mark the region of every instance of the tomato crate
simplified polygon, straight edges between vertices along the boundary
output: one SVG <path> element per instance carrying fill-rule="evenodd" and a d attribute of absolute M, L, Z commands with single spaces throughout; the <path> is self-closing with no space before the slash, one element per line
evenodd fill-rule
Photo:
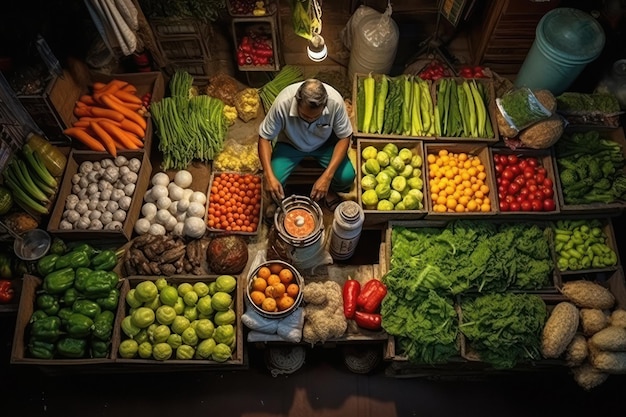
<path fill-rule="evenodd" d="M 235 51 L 235 60 L 240 71 L 279 71 L 281 67 L 280 60 L 280 45 L 278 35 L 279 31 L 276 16 L 268 16 L 266 17 L 242 18 L 232 18 L 232 31 L 234 39 Z M 255 64 L 255 60 L 263 61 Z"/>
<path fill-rule="evenodd" d="M 28 350 L 30 320 L 36 305 L 36 298 L 43 282 L 41 278 L 28 274 L 24 276 L 17 317 L 16 320 L 11 353 L 11 363 L 17 365 L 58 366 L 80 366 L 109 365 L 113 363 L 113 355 L 110 349 L 106 358 L 79 358 L 75 359 L 65 358 L 41 359 L 35 358 L 29 355 Z M 111 339 L 111 348 L 112 350 L 113 339 Z"/>
<path fill-rule="evenodd" d="M 425 163 L 426 169 L 425 184 L 427 207 L 426 219 L 445 219 L 469 217 L 488 217 L 498 215 L 498 208 L 496 199 L 497 189 L 488 145 L 484 143 L 437 143 L 429 142 L 424 144 L 425 148 Z M 459 162 L 465 164 L 469 162 L 469 168 L 459 168 L 456 175 L 453 167 L 449 167 L 452 173 L 448 174 L 446 170 L 440 169 L 444 162 L 438 160 L 445 158 L 449 159 L 452 154 L 457 155 L 456 159 L 461 160 L 461 155 L 465 155 L 466 160 Z M 454 193 L 461 192 L 458 188 L 459 184 L 465 184 L 462 193 L 458 196 Z M 439 202 L 433 201 L 433 197 L 444 198 Z M 446 191 L 445 197 L 441 193 L 441 188 Z M 469 179 L 464 178 L 465 173 Z M 457 185 L 457 180 L 462 181 Z M 434 192 L 439 188 L 439 193 Z M 445 189 L 451 187 L 450 191 Z M 451 180 L 452 184 L 447 183 Z"/>
<path fill-rule="evenodd" d="M 166 360 L 157 360 L 153 358 L 143 358 L 139 357 L 129 358 L 123 358 L 119 353 L 119 345 L 129 337 L 122 330 L 122 322 L 129 313 L 130 308 L 126 301 L 127 294 L 139 284 L 144 281 L 150 281 L 154 282 L 161 277 L 157 276 L 133 276 L 123 279 L 115 324 L 113 332 L 112 355 L 114 362 L 126 365 L 131 365 L 153 366 L 159 369 L 164 369 L 171 365 L 177 369 L 184 368 L 191 369 L 199 367 L 224 367 L 240 366 L 244 364 L 244 349 L 243 326 L 241 319 L 243 312 L 243 293 L 245 286 L 245 279 L 239 275 L 234 277 L 237 281 L 236 288 L 231 292 L 232 302 L 232 309 L 235 314 L 235 320 L 233 324 L 235 336 L 231 349 L 231 357 L 222 362 L 209 359 L 178 359 L 174 348 L 171 358 Z M 178 286 L 184 283 L 194 284 L 199 283 L 210 284 L 216 281 L 217 276 L 184 276 L 166 277 L 169 286 Z"/>
<path fill-rule="evenodd" d="M 209 233 L 222 234 L 226 233 L 253 236 L 258 234 L 263 211 L 263 200 L 262 195 L 263 177 L 259 174 L 230 172 L 213 172 L 210 177 L 207 195 L 205 222 Z M 227 187 L 220 189 L 216 181 L 223 176 L 234 176 L 232 184 L 230 179 L 226 180 Z M 222 205 L 232 199 L 236 203 L 231 212 L 222 213 Z M 223 221 L 230 223 L 218 226 L 215 222 L 223 217 Z M 242 179 L 245 183 L 239 183 L 237 179 Z M 241 208 L 242 213 L 238 212 L 237 208 Z M 252 226 L 252 230 L 246 229 Z M 224 195 L 219 194 L 222 190 Z M 239 193 L 243 191 L 243 196 Z M 246 230 L 242 230 L 245 225 Z"/>
<path fill-rule="evenodd" d="M 425 176 L 424 157 L 423 143 L 420 141 L 402 140 L 387 141 L 371 139 L 365 139 L 359 138 L 357 141 L 357 187 L 358 203 L 363 207 L 365 217 L 364 224 L 368 226 L 384 223 L 392 219 L 418 219 L 423 218 L 426 214 L 426 196 L 424 180 Z M 414 167 L 412 172 L 417 172 L 418 176 L 411 173 L 407 180 L 414 176 L 421 179 L 422 185 L 419 190 L 422 195 L 420 202 L 423 207 L 414 209 L 396 208 L 392 210 L 377 210 L 376 205 L 370 206 L 364 203 L 362 197 L 364 191 L 363 184 L 363 178 L 368 174 L 364 171 L 366 161 L 362 154 L 364 149 L 369 147 L 373 147 L 380 153 L 385 146 L 389 146 L 389 144 L 394 145 L 398 150 L 405 149 L 411 150 L 412 158 L 419 158 L 420 162 L 419 167 Z M 403 198 L 399 191 L 396 190 L 398 198 Z M 391 201 L 390 198 L 385 199 L 395 206 L 398 205 Z M 380 168 L 383 172 L 388 165 Z M 403 190 L 410 186 L 406 184 Z M 395 203 L 401 202 L 401 199 Z M 375 178 L 375 182 L 379 181 Z"/>
<path fill-rule="evenodd" d="M 490 147 L 490 156 L 496 180 L 497 189 L 498 214 L 510 218 L 544 218 L 560 213 L 560 204 L 558 196 L 552 149 L 539 150 L 529 149 L 522 149 L 512 150 L 506 147 Z M 525 198 L 534 191 L 541 194 L 540 198 Z M 511 191 L 515 192 L 511 196 L 510 201 L 504 200 L 510 197 L 504 195 Z M 524 203 L 516 201 L 515 197 L 523 198 Z M 544 206 L 542 202 L 549 199 L 551 202 Z M 535 208 L 533 201 L 538 201 L 539 205 Z M 541 184 L 530 183 L 529 180 L 540 182 Z M 520 204 L 526 204 L 526 211 Z M 511 204 L 514 200 L 513 206 L 515 210 L 511 209 Z M 500 183 L 506 179 L 504 186 Z M 532 165 L 528 168 L 526 162 Z M 546 208 L 554 207 L 551 211 Z M 500 198 L 502 192 L 504 198 Z M 505 162 L 501 161 L 502 157 Z"/>
<path fill-rule="evenodd" d="M 598 267 L 590 266 L 586 268 L 574 269 L 562 269 L 558 267 L 558 262 L 560 257 L 556 246 L 555 249 L 555 261 L 557 261 L 555 269 L 559 276 L 559 282 L 561 282 L 571 275 L 578 275 L 588 273 L 612 272 L 621 267 L 619 252 L 619 248 L 617 244 L 614 227 L 610 217 L 603 218 L 589 218 L 578 220 L 581 222 L 598 222 L 599 226 L 602 230 L 602 237 L 604 240 L 607 247 L 615 253 L 616 259 L 615 265 L 603 267 Z M 558 228 L 569 220 L 564 219 L 555 221 L 553 227 Z"/>
<path fill-rule="evenodd" d="M 585 204 L 570 204 L 566 203 L 560 176 L 562 170 L 559 165 L 559 155 L 555 149 L 554 156 L 554 165 L 558 197 L 561 205 L 560 210 L 561 214 L 584 214 L 603 213 L 612 215 L 621 213 L 626 207 L 626 200 L 620 199 L 610 203 L 601 203 L 601 202 Z M 625 138 L 623 127 L 607 130 L 595 128 L 586 128 L 566 129 L 564 136 L 583 132 L 596 131 L 600 134 L 600 138 L 615 142 L 620 145 L 624 157 L 626 160 L 626 136 Z M 622 171 L 626 175 L 626 167 L 622 167 Z M 560 141 L 565 139 L 563 136 Z"/>

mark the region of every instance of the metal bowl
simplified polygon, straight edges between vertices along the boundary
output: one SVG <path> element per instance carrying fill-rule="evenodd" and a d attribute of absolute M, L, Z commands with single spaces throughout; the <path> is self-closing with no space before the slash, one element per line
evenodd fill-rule
<path fill-rule="evenodd" d="M 262 316 L 267 318 L 280 319 L 289 315 L 298 308 L 301 303 L 303 298 L 304 280 L 303 278 L 296 268 L 288 263 L 281 260 L 269 260 L 259 265 L 249 273 L 246 291 L 246 296 L 249 306 Z M 280 264 L 284 268 L 288 268 L 292 273 L 294 277 L 294 281 L 299 287 L 299 291 L 297 295 L 294 299 L 293 305 L 287 309 L 276 311 L 266 311 L 252 301 L 251 293 L 254 279 L 262 267 L 268 267 L 273 264 Z"/>
<path fill-rule="evenodd" d="M 21 239 L 15 239 L 14 244 L 14 253 L 19 258 L 26 261 L 34 261 L 43 257 L 48 251 L 51 245 L 51 237 L 47 232 L 41 229 L 32 229 L 21 235 Z"/>

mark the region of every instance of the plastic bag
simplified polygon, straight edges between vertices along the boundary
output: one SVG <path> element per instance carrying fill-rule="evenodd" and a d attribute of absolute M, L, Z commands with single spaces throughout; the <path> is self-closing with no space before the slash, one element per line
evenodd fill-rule
<path fill-rule="evenodd" d="M 309 0 L 290 0 L 291 9 L 292 23 L 295 34 L 299 36 L 308 40 L 312 38 L 311 27 L 311 21 L 310 17 L 308 13 L 309 6 Z"/>
<path fill-rule="evenodd" d="M 496 103 L 501 114 L 505 121 L 514 131 L 518 132 L 527 127 L 542 120 L 549 118 L 552 114 L 549 110 L 545 108 L 530 89 L 526 87 L 522 87 L 508 91 L 500 98 L 496 98 Z"/>
<path fill-rule="evenodd" d="M 235 105 L 235 97 L 239 90 L 239 86 L 236 80 L 232 77 L 224 73 L 220 72 L 210 77 L 208 86 L 206 88 L 206 94 L 212 97 L 222 100 L 226 105 L 233 106 Z"/>
<path fill-rule="evenodd" d="M 239 118 L 245 122 L 255 119 L 257 116 L 260 105 L 260 97 L 256 88 L 245 88 L 237 93 L 234 99 Z"/>
<path fill-rule="evenodd" d="M 370 7 L 362 5 L 355 11 L 349 19 L 345 26 L 340 33 L 340 37 L 345 47 L 349 50 L 352 48 L 352 43 L 353 35 L 355 28 L 360 28 L 360 22 L 366 17 L 373 15 L 380 15 L 380 13 Z"/>

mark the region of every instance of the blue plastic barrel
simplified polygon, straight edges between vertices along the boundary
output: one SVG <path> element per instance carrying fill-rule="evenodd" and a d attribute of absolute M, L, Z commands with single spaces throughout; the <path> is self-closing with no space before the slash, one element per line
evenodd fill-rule
<path fill-rule="evenodd" d="M 517 87 L 525 86 L 533 90 L 542 89 L 550 90 L 554 95 L 558 95 L 566 90 L 586 66 L 600 55 L 605 43 L 605 36 L 601 25 L 589 14 L 580 10 L 571 8 L 556 8 L 543 16 L 536 28 L 536 37 L 515 81 Z"/>

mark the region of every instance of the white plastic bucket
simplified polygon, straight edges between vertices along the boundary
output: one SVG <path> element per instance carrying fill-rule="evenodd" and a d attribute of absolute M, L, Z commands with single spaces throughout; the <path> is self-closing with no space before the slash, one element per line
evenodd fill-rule
<path fill-rule="evenodd" d="M 360 205 L 353 201 L 343 201 L 335 210 L 329 246 L 329 251 L 333 259 L 338 260 L 347 260 L 353 255 L 360 238 L 362 227 L 364 220 L 364 213 Z"/>

